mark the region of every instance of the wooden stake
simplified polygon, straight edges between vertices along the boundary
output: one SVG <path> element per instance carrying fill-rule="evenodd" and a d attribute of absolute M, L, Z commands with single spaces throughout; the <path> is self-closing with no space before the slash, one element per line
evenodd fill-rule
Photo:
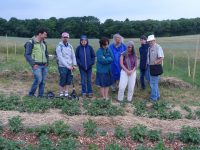
<path fill-rule="evenodd" d="M 6 51 L 7 49 L 6 56 L 6 61 L 8 61 L 8 44 L 7 33 L 6 35 Z"/>
<path fill-rule="evenodd" d="M 173 58 L 172 63 L 172 70 L 174 70 L 175 59 L 175 55 L 173 53 L 173 57 L 172 60 Z"/>
<path fill-rule="evenodd" d="M 191 77 L 190 66 L 190 56 L 188 54 L 188 77 Z"/>
<path fill-rule="evenodd" d="M 15 51 L 15 55 L 16 55 L 16 51 L 17 53 L 16 48 L 16 41 L 15 43 L 15 48 L 14 46 Z"/>
<path fill-rule="evenodd" d="M 193 83 L 195 81 L 196 67 L 197 60 L 198 58 L 198 49 L 199 45 L 200 37 L 198 37 L 196 47 L 195 60 L 194 64 L 193 77 Z"/>

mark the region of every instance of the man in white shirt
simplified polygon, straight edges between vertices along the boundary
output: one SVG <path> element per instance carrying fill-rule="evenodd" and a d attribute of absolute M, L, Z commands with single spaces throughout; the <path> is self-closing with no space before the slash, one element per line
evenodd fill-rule
<path fill-rule="evenodd" d="M 152 65 L 162 64 L 163 58 L 164 60 L 164 55 L 162 47 L 156 43 L 156 40 L 154 35 L 149 35 L 147 41 L 148 42 L 150 46 L 148 52 L 147 58 L 148 70 L 149 70 L 149 66 Z M 151 91 L 150 98 L 151 101 L 155 101 L 159 100 L 160 96 L 159 87 L 158 88 L 159 79 L 159 75 L 157 76 L 152 76 L 149 71 L 149 79 Z"/>

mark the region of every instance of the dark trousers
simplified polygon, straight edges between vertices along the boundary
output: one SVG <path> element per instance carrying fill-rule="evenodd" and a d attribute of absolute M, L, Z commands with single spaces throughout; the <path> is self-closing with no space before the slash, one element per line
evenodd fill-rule
<path fill-rule="evenodd" d="M 147 71 L 146 69 L 141 69 L 140 67 L 140 78 L 141 88 L 144 89 L 146 88 L 145 81 L 145 77 L 147 81 L 148 80 L 148 76 Z"/>

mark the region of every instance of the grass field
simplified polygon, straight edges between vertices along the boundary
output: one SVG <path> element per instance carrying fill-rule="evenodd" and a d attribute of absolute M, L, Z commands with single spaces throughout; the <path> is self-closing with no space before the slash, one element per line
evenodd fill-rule
<path fill-rule="evenodd" d="M 198 56 L 197 66 L 196 71 L 195 77 L 195 81 L 194 83 L 192 79 L 195 54 L 197 40 L 199 37 L 199 35 L 192 35 L 188 36 L 166 37 L 161 38 L 157 38 L 157 43 L 158 43 L 163 47 L 165 56 L 164 65 L 164 76 L 171 76 L 179 78 L 183 80 L 191 83 L 195 85 L 200 86 L 200 54 Z M 25 61 L 23 57 L 24 49 L 23 45 L 28 39 L 29 38 L 24 38 L 8 37 L 7 39 L 4 37 L 0 37 L 0 54 L 1 52 L 0 61 L 0 67 L 1 71 L 6 70 L 13 70 L 20 71 L 29 70 L 30 68 Z M 54 54 L 54 50 L 59 41 L 59 39 L 47 39 L 48 46 L 49 52 L 50 54 Z M 95 50 L 97 50 L 99 46 L 98 39 L 90 39 L 89 41 L 92 46 L 93 46 Z M 130 40 L 134 41 L 136 46 L 137 52 L 138 54 L 139 45 L 140 47 L 139 39 L 125 39 L 124 41 L 125 43 Z M 79 43 L 79 39 L 70 39 L 70 42 L 73 46 L 75 48 L 77 47 Z M 51 63 L 50 68 L 50 72 L 52 71 L 56 71 L 56 65 L 54 59 Z M 188 77 L 188 55 L 190 58 L 190 69 L 191 77 Z M 7 46 L 8 44 L 8 62 L 6 62 L 6 58 Z M 172 69 L 172 59 L 174 56 L 174 69 Z M 15 53 L 15 42 L 16 44 L 16 56 Z M 199 54 L 200 53 L 200 49 L 199 47 Z"/>

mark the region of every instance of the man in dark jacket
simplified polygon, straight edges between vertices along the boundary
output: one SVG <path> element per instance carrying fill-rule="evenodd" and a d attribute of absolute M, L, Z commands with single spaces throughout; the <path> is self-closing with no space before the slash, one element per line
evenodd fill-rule
<path fill-rule="evenodd" d="M 147 44 L 147 40 L 146 36 L 142 35 L 140 38 L 141 47 L 139 48 L 140 56 L 140 78 L 141 88 L 144 89 L 146 88 L 144 77 L 147 79 L 145 80 L 148 80 L 147 65 L 147 56 L 149 45 Z"/>
<path fill-rule="evenodd" d="M 80 39 L 80 45 L 77 47 L 76 52 L 76 58 L 77 64 L 79 67 L 79 69 L 81 77 L 82 92 L 82 96 L 85 97 L 87 96 L 92 97 L 93 94 L 91 82 L 92 74 L 92 66 L 94 65 L 95 61 L 95 54 L 92 46 L 89 45 L 87 37 L 84 35 L 82 35 Z M 87 80 L 87 84 L 86 86 L 86 81 L 84 80 Z"/>
<path fill-rule="evenodd" d="M 24 45 L 25 49 L 25 53 L 24 55 L 27 61 L 30 65 L 32 67 L 32 71 L 34 76 L 34 80 L 31 88 L 29 92 L 29 96 L 34 96 L 38 86 L 39 86 L 38 95 L 38 97 L 42 97 L 44 92 L 46 76 L 47 76 L 48 56 L 47 46 L 44 40 L 47 36 L 47 33 L 45 29 L 41 29 L 37 31 L 36 36 L 35 36 L 31 39 Z"/>

